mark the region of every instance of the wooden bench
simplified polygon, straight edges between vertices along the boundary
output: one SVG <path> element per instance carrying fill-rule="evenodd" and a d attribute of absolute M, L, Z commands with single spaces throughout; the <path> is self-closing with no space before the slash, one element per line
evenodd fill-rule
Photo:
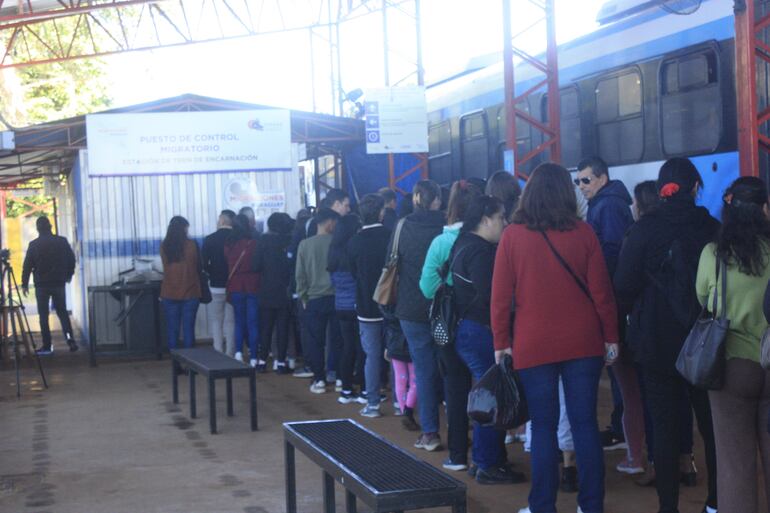
<path fill-rule="evenodd" d="M 172 373 L 172 386 L 173 402 L 178 405 L 178 376 L 187 369 L 189 376 L 190 418 L 196 418 L 196 395 L 195 378 L 197 373 L 208 377 L 209 410 L 210 430 L 212 434 L 216 434 L 217 430 L 216 421 L 216 404 L 215 379 L 226 379 L 227 403 L 227 416 L 234 416 L 232 385 L 232 379 L 244 377 L 249 379 L 251 430 L 258 430 L 256 392 L 256 374 L 255 369 L 211 348 L 191 348 L 189 349 L 177 349 L 171 350 Z"/>
<path fill-rule="evenodd" d="M 296 496 L 295 448 L 322 468 L 324 513 L 335 513 L 335 480 L 346 489 L 346 513 L 357 513 L 357 500 L 361 501 L 376 513 L 402 512 L 427 508 L 451 507 L 453 513 L 466 513 L 466 485 L 453 478 L 349 419 L 284 423 L 286 500 L 286 513 L 297 513 Z"/>

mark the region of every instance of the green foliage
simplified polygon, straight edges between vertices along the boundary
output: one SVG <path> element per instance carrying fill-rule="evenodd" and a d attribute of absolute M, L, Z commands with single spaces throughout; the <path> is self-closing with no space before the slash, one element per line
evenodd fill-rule
<path fill-rule="evenodd" d="M 6 201 L 6 216 L 9 218 L 14 218 L 22 216 L 34 208 L 12 197 L 8 197 Z M 43 215 L 53 216 L 53 204 L 51 201 L 51 197 L 40 194 L 37 195 L 25 196 L 20 199 L 37 206 L 45 205 L 51 203 L 48 207 L 39 212 L 39 215 Z"/>
<path fill-rule="evenodd" d="M 105 62 L 99 59 L 80 59 L 78 60 L 23 67 L 17 70 L 23 91 L 24 111 L 27 123 L 38 123 L 71 117 L 108 108 L 112 102 L 110 95 Z M 64 55 L 71 51 L 78 54 L 78 46 L 85 47 L 90 51 L 98 38 L 92 40 L 89 28 L 76 17 L 72 17 L 33 26 L 36 35 L 25 34 L 24 50 L 34 57 L 50 58 L 54 55 Z"/>

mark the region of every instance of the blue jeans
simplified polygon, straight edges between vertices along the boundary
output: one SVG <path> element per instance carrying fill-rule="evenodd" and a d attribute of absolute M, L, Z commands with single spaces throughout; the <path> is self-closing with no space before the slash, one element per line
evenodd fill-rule
<path fill-rule="evenodd" d="M 259 342 L 258 299 L 257 294 L 237 292 L 232 292 L 230 295 L 230 301 L 233 306 L 235 321 L 235 332 L 236 352 L 242 352 L 244 340 L 248 337 L 249 349 L 249 356 L 252 360 L 257 358 L 257 350 Z"/>
<path fill-rule="evenodd" d="M 532 483 L 529 498 L 529 507 L 533 513 L 552 513 L 556 511 L 556 500 L 559 483 L 559 462 L 557 436 L 557 428 L 559 420 L 559 376 L 563 380 L 567 413 L 571 425 L 577 459 L 580 487 L 577 501 L 584 513 L 603 513 L 605 488 L 604 483 L 605 472 L 602 446 L 597 421 L 597 394 L 603 363 L 601 357 L 591 357 L 544 365 L 520 370 L 519 375 L 522 380 L 532 422 Z"/>
<path fill-rule="evenodd" d="M 305 352 L 305 358 L 314 374 L 314 381 L 326 381 L 326 375 L 324 371 L 324 362 L 325 354 L 327 329 L 334 319 L 335 312 L 334 301 L 334 296 L 323 296 L 323 297 L 312 299 L 308 301 L 302 317 L 302 321 L 305 325 L 307 330 L 307 343 L 303 348 Z"/>
<path fill-rule="evenodd" d="M 161 299 L 166 318 L 167 334 L 167 341 L 169 349 L 176 349 L 181 325 L 183 333 L 184 347 L 189 348 L 193 347 L 195 340 L 195 321 L 200 299 L 196 298 L 194 299 L 183 300 Z"/>
<path fill-rule="evenodd" d="M 437 349 L 432 339 L 429 323 L 401 320 L 400 322 L 414 365 L 417 384 L 419 417 L 423 433 L 439 433 L 439 402 L 440 380 L 437 358 Z"/>
<path fill-rule="evenodd" d="M 458 327 L 455 343 L 455 348 L 460 358 L 469 369 L 474 380 L 479 380 L 495 363 L 493 340 L 493 336 L 490 328 L 469 320 L 462 320 Z M 505 432 L 497 430 L 492 427 L 473 426 L 473 461 L 480 469 L 486 470 L 501 463 L 501 449 L 504 445 Z"/>
<path fill-rule="evenodd" d="M 380 394 L 382 363 L 384 350 L 383 325 L 383 321 L 373 322 L 363 322 L 359 321 L 359 325 L 361 344 L 366 355 L 364 372 L 368 403 L 371 406 L 377 406 L 380 402 Z"/>

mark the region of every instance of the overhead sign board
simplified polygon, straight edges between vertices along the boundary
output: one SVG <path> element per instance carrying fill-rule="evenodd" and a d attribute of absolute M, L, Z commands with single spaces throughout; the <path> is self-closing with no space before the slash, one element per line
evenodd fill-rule
<path fill-rule="evenodd" d="M 89 155 L 89 175 L 94 176 L 128 176 L 246 171 L 290 170 L 292 166 L 290 116 L 289 110 L 260 110 L 156 113 L 89 114 L 86 119 Z"/>
<path fill-rule="evenodd" d="M 428 153 L 427 109 L 425 93 L 425 88 L 420 86 L 409 86 L 407 87 L 398 87 L 371 89 L 366 90 L 364 103 L 366 120 L 366 131 L 367 153 L 371 154 L 394 153 Z"/>

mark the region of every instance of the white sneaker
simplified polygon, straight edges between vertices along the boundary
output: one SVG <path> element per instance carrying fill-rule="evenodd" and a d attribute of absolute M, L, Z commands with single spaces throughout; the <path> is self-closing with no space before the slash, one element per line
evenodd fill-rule
<path fill-rule="evenodd" d="M 295 368 L 296 362 L 295 358 L 288 358 L 288 365 L 289 369 L 294 370 Z"/>
<path fill-rule="evenodd" d="M 335 391 L 337 392 L 341 392 L 343 388 L 342 385 L 343 385 L 341 380 L 339 379 L 338 378 L 335 382 Z"/>
<path fill-rule="evenodd" d="M 234 356 L 234 359 L 243 363 L 244 361 L 242 352 L 236 352 Z"/>
<path fill-rule="evenodd" d="M 645 468 L 642 466 L 629 461 L 628 459 L 625 459 L 616 466 L 616 470 L 621 473 L 632 475 L 642 474 L 645 473 Z"/>
<path fill-rule="evenodd" d="M 505 445 L 509 445 L 514 443 L 514 436 L 512 435 L 513 434 L 507 433 L 504 441 Z"/>
<path fill-rule="evenodd" d="M 579 505 L 577 508 L 577 513 L 583 513 L 582 509 L 581 509 Z"/>
<path fill-rule="evenodd" d="M 321 394 L 326 393 L 326 385 L 325 381 L 321 380 L 312 383 L 310 387 L 310 391 L 313 393 L 317 394 Z"/>
<path fill-rule="evenodd" d="M 252 368 L 254 368 L 256 367 L 258 362 L 257 361 L 256 359 L 250 359 L 250 361 L 249 363 Z"/>
<path fill-rule="evenodd" d="M 274 372 L 277 371 L 278 367 L 278 362 L 277 360 L 273 360 L 273 370 Z"/>
<path fill-rule="evenodd" d="M 520 513 L 531 513 L 531 511 L 529 507 L 527 507 L 522 509 L 521 509 L 517 512 Z"/>

